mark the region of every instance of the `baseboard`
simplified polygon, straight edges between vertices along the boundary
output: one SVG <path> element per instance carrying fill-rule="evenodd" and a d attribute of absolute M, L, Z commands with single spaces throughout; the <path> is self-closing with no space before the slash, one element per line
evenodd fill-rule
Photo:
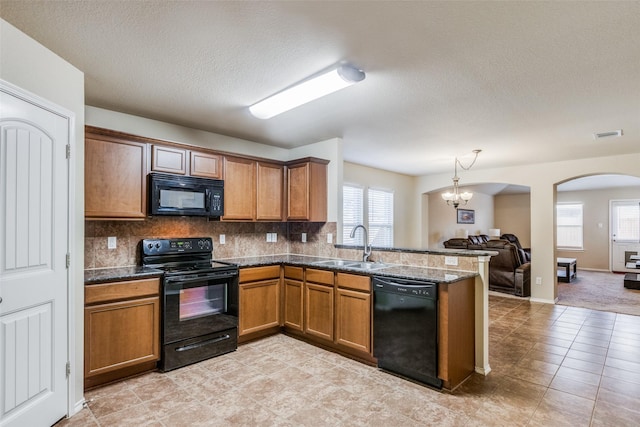
<path fill-rule="evenodd" d="M 591 271 L 598 272 L 610 273 L 611 271 L 608 269 L 604 269 L 588 268 L 578 267 L 577 270 Z"/>
<path fill-rule="evenodd" d="M 85 407 L 86 401 L 83 396 L 83 398 L 80 401 L 76 402 L 76 403 L 73 408 L 73 413 L 68 416 L 69 417 L 70 417 L 78 413 Z"/>
<path fill-rule="evenodd" d="M 507 293 L 503 293 L 503 292 L 488 290 L 488 295 L 496 296 L 500 297 L 516 299 L 521 301 L 525 301 L 530 299 L 530 297 L 522 297 Z"/>
<path fill-rule="evenodd" d="M 530 302 L 542 303 L 549 304 L 556 304 L 557 300 L 557 298 L 553 299 L 555 300 L 550 300 L 541 298 L 530 297 Z"/>

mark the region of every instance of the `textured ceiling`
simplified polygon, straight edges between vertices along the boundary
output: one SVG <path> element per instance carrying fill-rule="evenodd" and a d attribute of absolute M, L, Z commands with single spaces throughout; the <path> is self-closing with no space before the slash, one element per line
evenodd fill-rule
<path fill-rule="evenodd" d="M 453 159 L 480 147 L 483 151 L 474 169 L 639 152 L 640 138 L 640 2 L 435 2 L 357 1 L 353 2 L 91 1 L 0 1 L 0 16 L 86 73 L 86 104 L 283 147 L 294 147 L 340 136 L 344 141 L 344 160 L 412 175 L 446 172 L 452 168 Z M 365 81 L 266 121 L 253 118 L 245 107 L 341 60 L 348 60 L 368 73 Z M 624 128 L 624 137 L 595 140 L 592 133 Z"/>

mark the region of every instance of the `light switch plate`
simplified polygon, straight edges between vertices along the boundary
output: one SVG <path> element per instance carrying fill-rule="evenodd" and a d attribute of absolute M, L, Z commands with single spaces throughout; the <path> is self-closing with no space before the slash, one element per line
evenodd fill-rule
<path fill-rule="evenodd" d="M 226 238 L 225 234 L 220 234 L 219 237 L 219 243 L 221 244 L 225 244 Z"/>
<path fill-rule="evenodd" d="M 271 233 L 272 235 L 271 242 L 276 243 L 277 241 L 277 233 Z"/>
<path fill-rule="evenodd" d="M 304 243 L 308 242 L 307 241 L 307 233 L 302 233 L 301 236 L 301 241 Z"/>
<path fill-rule="evenodd" d="M 332 233 L 328 233 L 327 236 L 327 243 L 333 243 L 333 235 Z"/>
<path fill-rule="evenodd" d="M 107 245 L 108 249 L 116 249 L 117 245 L 117 238 L 114 236 L 109 236 L 108 239 Z"/>
<path fill-rule="evenodd" d="M 271 233 L 266 233 L 266 242 L 271 242 Z"/>

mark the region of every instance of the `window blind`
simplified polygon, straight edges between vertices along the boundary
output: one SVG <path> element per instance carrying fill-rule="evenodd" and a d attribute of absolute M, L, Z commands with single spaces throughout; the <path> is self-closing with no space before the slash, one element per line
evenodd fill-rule
<path fill-rule="evenodd" d="M 368 189 L 368 208 L 369 238 L 372 245 L 379 247 L 393 247 L 393 192 L 375 189 Z"/>
<path fill-rule="evenodd" d="M 350 238 L 350 232 L 357 224 L 363 224 L 363 212 L 364 208 L 363 195 L 363 188 L 349 185 L 343 185 L 343 219 L 342 240 L 343 244 L 352 245 L 363 245 L 363 233 L 357 232 L 354 238 Z"/>
<path fill-rule="evenodd" d="M 559 204 L 556 206 L 557 236 L 557 240 L 556 244 L 559 249 L 570 249 L 579 250 L 583 249 L 583 205 L 576 203 L 570 204 Z"/>

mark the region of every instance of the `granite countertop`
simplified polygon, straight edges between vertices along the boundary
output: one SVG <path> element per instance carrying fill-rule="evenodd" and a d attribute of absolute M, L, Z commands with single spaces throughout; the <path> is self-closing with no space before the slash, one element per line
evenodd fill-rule
<path fill-rule="evenodd" d="M 90 285 L 100 283 L 115 281 L 131 280 L 148 278 L 159 277 L 164 273 L 161 270 L 146 268 L 139 266 L 131 266 L 127 267 L 106 268 L 98 269 L 86 269 L 84 272 L 84 285 Z"/>
<path fill-rule="evenodd" d="M 386 267 L 372 270 L 366 270 L 345 266 L 336 266 L 318 265 L 317 262 L 335 259 L 323 257 L 289 254 L 259 256 L 219 259 L 214 260 L 236 264 L 241 268 L 283 264 L 345 272 L 363 274 L 371 276 L 393 277 L 413 280 L 430 281 L 438 283 L 450 283 L 477 276 L 478 272 L 442 269 L 427 267 L 411 266 L 385 263 Z M 125 267 L 94 269 L 85 269 L 85 285 L 116 281 L 130 280 L 159 277 L 164 273 L 160 270 L 137 266 Z M 455 254 L 460 252 L 453 251 L 448 253 Z"/>
<path fill-rule="evenodd" d="M 373 270 L 365 270 L 344 266 L 325 266 L 316 264 L 317 262 L 330 260 L 336 258 L 329 258 L 312 256 L 285 254 L 280 255 L 260 256 L 222 259 L 218 261 L 231 262 L 237 264 L 240 268 L 247 267 L 254 267 L 281 264 L 295 265 L 303 267 L 307 267 L 352 273 L 358 273 L 373 276 L 378 276 L 391 277 L 415 280 L 430 281 L 440 283 L 451 283 L 468 278 L 476 277 L 479 273 L 469 271 L 449 270 L 436 268 L 390 264 L 384 263 L 389 267 Z"/>

